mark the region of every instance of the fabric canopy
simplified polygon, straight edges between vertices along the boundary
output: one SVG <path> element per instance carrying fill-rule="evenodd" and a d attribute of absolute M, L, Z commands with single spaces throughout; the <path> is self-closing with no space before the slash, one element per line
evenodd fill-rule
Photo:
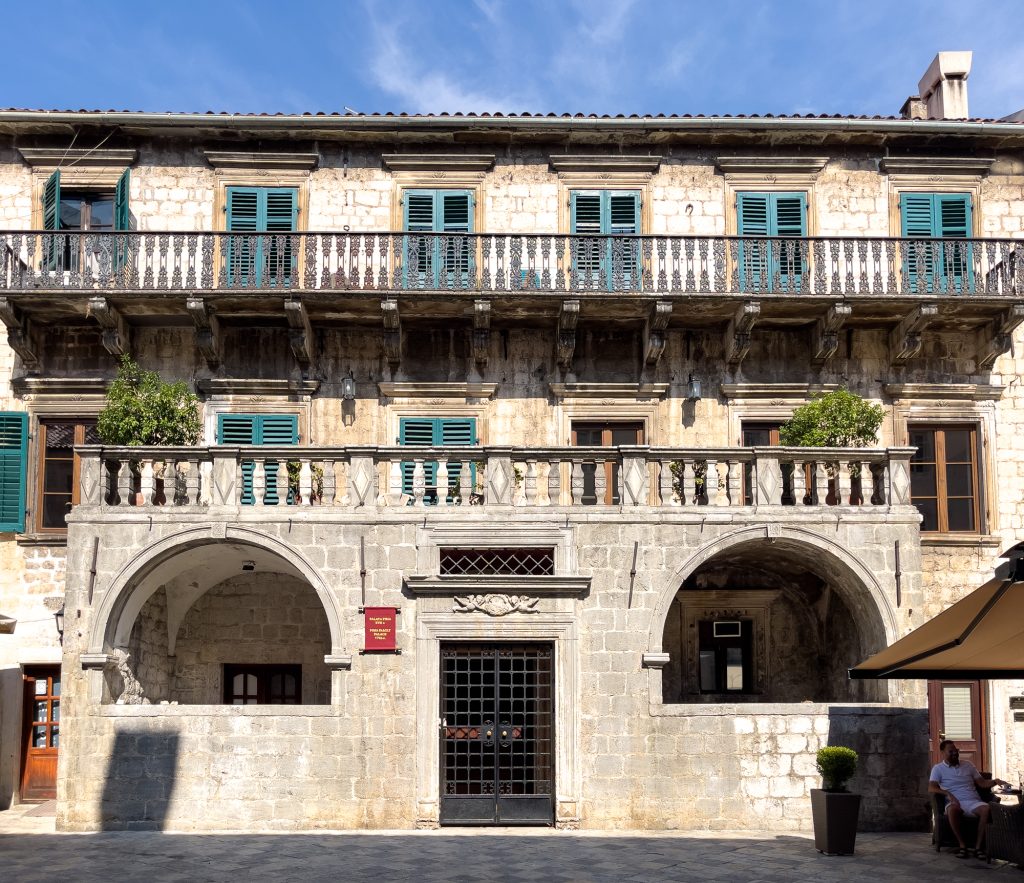
<path fill-rule="evenodd" d="M 1024 679 L 1024 586 L 1021 562 L 1011 561 L 1000 566 L 997 577 L 986 583 L 889 647 L 849 670 L 849 677 L 856 679 L 872 679 L 889 678 Z"/>

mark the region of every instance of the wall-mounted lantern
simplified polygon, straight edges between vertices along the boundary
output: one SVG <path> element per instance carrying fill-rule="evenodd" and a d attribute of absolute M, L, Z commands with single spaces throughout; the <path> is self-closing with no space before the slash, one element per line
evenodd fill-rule
<path fill-rule="evenodd" d="M 341 379 L 341 395 L 343 400 L 348 401 L 353 401 L 356 396 L 356 386 L 354 378 L 350 370 L 348 375 Z"/>
<path fill-rule="evenodd" d="M 62 605 L 59 610 L 54 613 L 55 623 L 58 634 L 60 644 L 63 645 L 63 640 L 65 625 L 65 609 Z"/>
<path fill-rule="evenodd" d="M 701 383 L 699 380 L 695 380 L 691 372 L 688 377 L 687 392 L 687 400 L 696 402 L 700 400 L 702 394 Z"/>

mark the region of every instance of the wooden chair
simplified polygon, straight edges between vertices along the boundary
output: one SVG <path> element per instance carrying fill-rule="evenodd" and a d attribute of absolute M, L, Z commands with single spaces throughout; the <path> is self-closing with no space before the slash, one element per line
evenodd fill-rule
<path fill-rule="evenodd" d="M 932 828 L 932 844 L 938 853 L 943 846 L 957 848 L 959 844 L 952 830 L 945 812 L 947 800 L 944 794 L 931 793 Z M 969 844 L 976 842 L 978 819 L 965 816 L 962 821 L 962 833 L 965 841 Z M 990 788 L 977 788 L 980 799 L 990 803 L 994 799 Z M 981 776 L 986 779 L 991 779 L 992 774 L 988 772 L 980 772 Z"/>

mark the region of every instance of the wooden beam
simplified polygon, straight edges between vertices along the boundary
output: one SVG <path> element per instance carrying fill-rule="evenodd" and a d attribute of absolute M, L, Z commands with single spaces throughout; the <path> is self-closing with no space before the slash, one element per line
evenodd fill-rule
<path fill-rule="evenodd" d="M 36 349 L 33 343 L 33 334 L 30 320 L 12 303 L 6 298 L 0 298 L 0 319 L 6 326 L 8 330 L 7 338 L 9 345 L 14 352 L 21 357 L 24 367 L 31 372 L 39 370 L 40 362 Z"/>
<path fill-rule="evenodd" d="M 830 306 L 824 317 L 817 320 L 814 332 L 812 363 L 816 365 L 822 365 L 835 354 L 838 348 L 838 332 L 852 312 L 851 306 L 843 303 L 837 303 Z"/>
<path fill-rule="evenodd" d="M 748 301 L 740 306 L 735 315 L 730 321 L 727 331 L 726 350 L 726 361 L 733 367 L 738 366 L 748 353 L 750 345 L 750 334 L 760 315 L 760 303 L 755 301 Z"/>
<path fill-rule="evenodd" d="M 979 370 L 990 370 L 998 357 L 1010 349 L 1013 331 L 1024 322 L 1024 303 L 1015 303 L 995 321 L 988 324 L 980 329 L 977 336 L 976 355 L 977 366 Z"/>
<path fill-rule="evenodd" d="M 922 345 L 921 333 L 938 314 L 938 305 L 933 303 L 921 305 L 902 319 L 898 325 L 891 331 L 889 340 L 891 361 L 895 366 L 904 364 L 919 353 Z"/>
<path fill-rule="evenodd" d="M 576 330 L 578 322 L 580 307 L 580 300 L 562 300 L 559 316 L 556 347 L 556 355 L 559 365 L 567 370 L 571 367 L 576 343 Z"/>
<path fill-rule="evenodd" d="M 491 302 L 486 299 L 476 299 L 474 303 L 474 313 L 473 348 L 475 362 L 481 366 L 487 366 L 489 356 L 491 335 L 490 331 L 491 311 Z"/>
<path fill-rule="evenodd" d="M 113 355 L 118 356 L 126 354 L 130 348 L 130 341 L 127 323 L 117 309 L 105 297 L 91 297 L 88 302 L 87 315 L 91 315 L 102 328 L 102 343 L 105 349 Z"/>
<path fill-rule="evenodd" d="M 383 348 L 386 359 L 393 366 L 397 366 L 401 360 L 401 325 L 397 298 L 387 298 L 381 301 L 381 306 L 383 317 Z"/>
<path fill-rule="evenodd" d="M 202 297 L 189 297 L 186 302 L 186 308 L 192 319 L 195 327 L 195 342 L 197 348 L 203 356 L 211 370 L 216 370 L 221 363 L 222 342 L 220 334 L 219 321 L 211 308 Z"/>
<path fill-rule="evenodd" d="M 310 321 L 303 300 L 296 298 L 290 298 L 284 302 L 284 309 L 289 325 L 289 341 L 297 362 L 304 368 L 308 368 L 313 360 L 315 344 Z"/>
<path fill-rule="evenodd" d="M 667 338 L 666 331 L 673 307 L 673 303 L 666 301 L 657 301 L 653 305 L 645 322 L 645 362 L 649 365 L 656 365 L 664 352 Z"/>

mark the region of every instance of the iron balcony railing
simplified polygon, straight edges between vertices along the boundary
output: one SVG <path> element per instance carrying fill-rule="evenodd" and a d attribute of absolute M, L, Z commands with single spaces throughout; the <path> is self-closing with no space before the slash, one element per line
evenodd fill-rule
<path fill-rule="evenodd" d="M 1019 295 L 1024 293 L 1024 239 L 926 239 L 823 237 L 789 238 L 666 236 L 591 236 L 531 234 L 439 234 L 380 232 L 328 232 L 251 234 L 179 232 L 0 232 L 0 290 L 122 290 L 379 291 L 732 293 L 834 295 Z"/>
<path fill-rule="evenodd" d="M 685 449 L 644 446 L 519 448 L 490 446 L 301 448 L 273 447 L 116 448 L 87 446 L 76 448 L 81 457 L 81 503 L 99 510 L 240 507 L 285 510 L 309 506 L 347 510 L 364 508 L 537 507 L 746 507 L 769 506 L 816 507 L 854 506 L 867 511 L 909 504 L 909 467 L 914 448 L 863 449 L 758 447 Z"/>

